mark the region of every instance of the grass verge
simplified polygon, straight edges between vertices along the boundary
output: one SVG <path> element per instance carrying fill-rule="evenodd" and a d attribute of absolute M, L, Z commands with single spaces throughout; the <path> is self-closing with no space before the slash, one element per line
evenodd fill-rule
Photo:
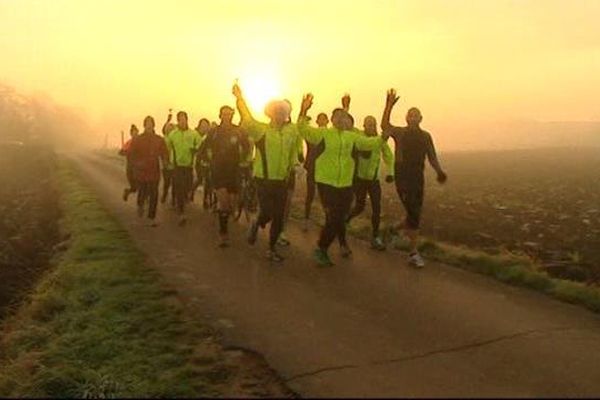
<path fill-rule="evenodd" d="M 493 277 L 498 280 L 512 285 L 530 288 L 566 302 L 583 306 L 594 312 L 600 313 L 600 289 L 596 287 L 577 282 L 555 278 L 542 271 L 537 263 L 527 256 L 514 254 L 507 251 L 501 251 L 497 254 L 491 254 L 459 246 L 436 242 L 425 237 L 420 243 L 419 248 L 420 252 L 428 259 Z M 348 228 L 349 234 L 360 239 L 371 240 L 371 233 L 370 220 L 364 217 L 357 217 Z M 391 244 L 396 250 L 408 251 L 408 243 L 404 241 L 393 240 Z M 315 206 L 312 219 L 316 222 L 323 220 L 322 210 Z M 292 211 L 292 216 L 296 219 L 302 218 L 303 212 L 297 205 Z"/>
<path fill-rule="evenodd" d="M 198 322 L 185 320 L 178 302 L 165 301 L 174 292 L 161 286 L 157 273 L 150 269 L 126 232 L 107 213 L 83 183 L 73 167 L 62 161 L 59 168 L 64 216 L 61 227 L 72 235 L 67 250 L 55 259 L 55 267 L 48 273 L 18 312 L 3 323 L 0 342 L 0 397 L 75 397 L 79 398 L 144 397 L 208 397 L 232 395 L 232 380 L 237 371 L 217 343 L 216 332 Z"/>

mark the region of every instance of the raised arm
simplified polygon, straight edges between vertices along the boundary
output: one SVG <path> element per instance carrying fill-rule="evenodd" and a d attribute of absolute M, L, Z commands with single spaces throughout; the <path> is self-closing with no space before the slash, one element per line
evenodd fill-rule
<path fill-rule="evenodd" d="M 427 157 L 430 164 L 437 174 L 437 179 L 439 183 L 445 183 L 447 179 L 447 176 L 443 170 L 438 160 L 434 144 L 432 139 L 429 134 L 427 137 Z"/>
<path fill-rule="evenodd" d="M 236 106 L 241 116 L 242 122 L 255 121 L 246 102 L 244 98 L 240 87 L 237 82 L 233 85 L 232 92 L 236 99 Z"/>
<path fill-rule="evenodd" d="M 341 98 L 342 108 L 345 110 L 343 111 L 349 112 L 351 99 L 350 95 L 347 93 Z"/>
<path fill-rule="evenodd" d="M 309 93 L 304 95 L 302 100 L 300 113 L 298 119 L 298 131 L 302 139 L 303 139 L 312 144 L 316 144 L 320 143 L 323 138 L 323 129 L 313 127 L 309 126 L 309 121 L 310 119 L 307 115 L 308 111 L 312 106 L 314 96 Z"/>
<path fill-rule="evenodd" d="M 169 123 L 171 122 L 172 118 L 172 109 L 169 109 L 169 113 L 166 121 L 163 125 L 162 130 L 163 135 L 166 135 L 166 129 Z"/>
<path fill-rule="evenodd" d="M 390 119 L 392 110 L 395 105 L 399 99 L 399 95 L 398 97 L 395 89 L 390 89 L 387 93 L 385 106 L 381 121 L 381 127 L 384 132 L 384 135 L 390 135 L 392 130 L 396 127 L 391 124 Z"/>

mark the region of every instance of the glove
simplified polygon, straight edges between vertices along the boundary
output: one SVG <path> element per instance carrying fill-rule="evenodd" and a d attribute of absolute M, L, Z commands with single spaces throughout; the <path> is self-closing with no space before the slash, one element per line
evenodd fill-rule
<path fill-rule="evenodd" d="M 386 183 L 393 183 L 394 181 L 394 176 L 390 175 L 387 175 L 385 179 Z"/>

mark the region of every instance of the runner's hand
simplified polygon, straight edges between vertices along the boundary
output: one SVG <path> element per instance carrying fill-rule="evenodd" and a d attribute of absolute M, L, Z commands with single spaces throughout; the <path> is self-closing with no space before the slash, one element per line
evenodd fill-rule
<path fill-rule="evenodd" d="M 386 183 L 393 183 L 394 181 L 394 176 L 392 175 L 387 175 L 385 179 Z"/>
<path fill-rule="evenodd" d="M 238 99 L 242 97 L 242 92 L 240 87 L 237 82 L 233 84 L 232 90 L 232 94 Z"/>
<path fill-rule="evenodd" d="M 351 99 L 350 95 L 346 93 L 342 98 L 341 100 L 343 109 L 347 111 L 349 110 Z"/>
<path fill-rule="evenodd" d="M 301 107 L 301 115 L 306 115 L 306 113 L 312 106 L 314 97 L 311 93 L 307 93 L 309 94 L 304 95 L 302 100 Z"/>
<path fill-rule="evenodd" d="M 442 171 L 440 171 L 437 176 L 437 180 L 440 184 L 444 184 L 447 180 L 447 175 Z"/>
<path fill-rule="evenodd" d="M 388 90 L 386 98 L 386 106 L 390 107 L 395 105 L 399 99 L 399 97 L 396 92 L 396 90 L 392 88 L 393 89 Z"/>

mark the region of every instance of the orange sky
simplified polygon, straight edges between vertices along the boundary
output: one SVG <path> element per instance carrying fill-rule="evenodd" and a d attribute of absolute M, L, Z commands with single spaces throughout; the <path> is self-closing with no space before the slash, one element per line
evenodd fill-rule
<path fill-rule="evenodd" d="M 203 115 L 215 119 L 219 105 L 233 103 L 229 87 L 237 76 L 257 109 L 270 94 L 290 98 L 296 106 L 303 91 L 311 91 L 317 96 L 314 112 L 331 110 L 345 91 L 353 94 L 352 110 L 359 124 L 367 113 L 380 117 L 386 88 L 395 86 L 403 98 L 394 119 L 399 123 L 407 106 L 421 106 L 425 116 L 425 125 L 445 148 L 461 142 L 461 132 L 470 132 L 503 119 L 572 120 L 600 120 L 600 0 L 581 0 L 400 0 L 306 1 L 237 0 L 221 1 L 187 0 L 151 1 L 131 0 L 0 0 L 0 80 L 28 93 L 45 92 L 64 104 L 80 108 L 99 127 L 112 134 L 152 113 L 161 123 L 168 107 L 187 109 L 195 121 Z"/>

